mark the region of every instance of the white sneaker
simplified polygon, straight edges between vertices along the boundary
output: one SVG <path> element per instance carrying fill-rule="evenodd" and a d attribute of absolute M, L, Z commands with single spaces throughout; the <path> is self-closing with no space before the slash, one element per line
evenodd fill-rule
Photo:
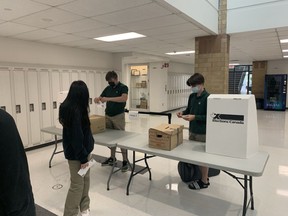
<path fill-rule="evenodd" d="M 81 213 L 82 216 L 90 216 L 90 210 L 88 209 L 82 212 Z"/>

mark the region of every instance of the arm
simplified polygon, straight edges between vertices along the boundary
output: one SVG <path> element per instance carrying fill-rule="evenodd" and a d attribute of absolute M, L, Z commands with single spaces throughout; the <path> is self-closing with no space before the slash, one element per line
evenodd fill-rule
<path fill-rule="evenodd" d="M 88 154 L 85 148 L 83 143 L 84 139 L 84 136 L 81 124 L 81 117 L 80 113 L 75 113 L 75 118 L 71 127 L 70 134 L 71 132 L 71 144 L 75 154 L 77 158 L 81 163 L 82 164 L 84 164 L 88 162 Z"/>
<path fill-rule="evenodd" d="M 108 101 L 115 102 L 121 102 L 119 103 L 124 102 L 126 102 L 128 98 L 128 94 L 123 93 L 121 96 L 117 97 L 103 97 L 101 98 L 101 102 L 103 102 L 103 103 Z"/>

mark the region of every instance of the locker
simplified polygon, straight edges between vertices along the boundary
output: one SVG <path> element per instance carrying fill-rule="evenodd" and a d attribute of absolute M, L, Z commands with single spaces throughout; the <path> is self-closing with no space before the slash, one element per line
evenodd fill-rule
<path fill-rule="evenodd" d="M 27 105 L 26 101 L 27 97 L 25 89 L 25 73 L 23 69 L 19 68 L 13 70 L 13 82 L 15 101 L 14 108 L 16 113 L 15 116 L 15 120 L 17 124 L 17 127 L 21 137 L 24 147 L 28 147 L 29 143 L 28 136 L 28 126 L 27 121 L 28 123 L 27 112 Z"/>
<path fill-rule="evenodd" d="M 71 79 L 70 86 L 72 82 L 75 81 L 79 80 L 78 73 L 78 71 L 77 70 L 73 70 L 71 74 L 70 72 L 71 77 L 70 81 Z"/>
<path fill-rule="evenodd" d="M 102 79 L 102 73 L 100 72 L 96 72 L 95 75 L 95 83 L 94 94 L 93 98 L 98 97 L 99 97 L 106 86 L 106 80 L 103 84 Z M 95 110 L 96 114 L 101 115 L 105 115 L 105 109 L 106 108 L 102 107 L 97 106 L 94 102 L 94 105 L 91 105 L 95 107 Z"/>
<path fill-rule="evenodd" d="M 12 102 L 11 95 L 11 86 L 10 81 L 11 81 L 10 77 L 10 73 L 9 68 L 0 68 L 0 108 L 4 109 L 5 110 L 11 115 L 13 116 Z"/>
<path fill-rule="evenodd" d="M 93 71 L 89 71 L 88 74 L 88 78 L 87 83 L 86 83 L 89 90 L 89 102 L 90 110 L 90 114 L 96 114 L 96 106 L 93 101 L 95 96 L 95 72 Z"/>
<path fill-rule="evenodd" d="M 53 120 L 52 125 L 56 126 L 57 122 L 58 124 L 59 105 L 58 103 L 57 105 L 57 100 L 58 94 L 61 90 L 60 89 L 60 71 L 58 70 L 54 70 L 50 73 L 51 87 L 52 101 L 52 105 L 53 113 L 52 111 L 53 116 Z"/>
<path fill-rule="evenodd" d="M 40 70 L 38 77 L 39 77 L 40 91 L 40 113 L 41 119 L 40 117 L 41 124 L 41 128 L 48 127 L 50 127 L 52 124 L 52 114 L 51 116 L 52 111 L 52 107 L 51 98 L 52 100 L 50 88 L 49 72 L 50 71 L 42 69 L 44 70 Z M 52 141 L 52 136 L 46 133 L 42 133 L 42 142 Z"/>
<path fill-rule="evenodd" d="M 69 71 L 67 70 L 62 70 L 61 73 L 61 91 L 68 91 L 70 86 L 70 78 Z"/>
<path fill-rule="evenodd" d="M 39 93 L 39 87 L 37 77 L 37 71 L 35 70 L 30 70 L 32 69 L 28 70 L 26 74 L 27 78 L 28 101 L 28 105 L 29 115 L 28 113 L 29 119 L 29 125 L 30 125 L 29 129 L 30 145 L 35 145 L 40 144 L 41 137 L 40 126 L 40 117 L 39 100 L 39 96 L 38 91 Z"/>
<path fill-rule="evenodd" d="M 83 70 L 79 73 L 79 80 L 81 80 L 85 82 L 87 85 L 87 71 Z"/>

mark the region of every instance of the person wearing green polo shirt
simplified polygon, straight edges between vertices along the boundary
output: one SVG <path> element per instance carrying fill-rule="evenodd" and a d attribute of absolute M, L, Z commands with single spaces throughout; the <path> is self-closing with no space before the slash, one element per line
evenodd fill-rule
<path fill-rule="evenodd" d="M 204 76 L 199 73 L 194 73 L 187 81 L 187 85 L 192 87 L 192 94 L 190 94 L 188 101 L 188 105 L 186 110 L 177 113 L 177 117 L 185 119 L 183 120 L 189 121 L 189 140 L 193 140 L 201 142 L 206 142 L 206 127 L 207 105 L 207 100 L 209 93 L 205 90 L 204 85 Z M 209 185 L 208 173 L 209 169 L 208 167 L 200 166 L 201 174 L 201 179 L 200 179 L 189 184 L 189 189 L 200 189 L 207 188 L 210 184 Z"/>
<path fill-rule="evenodd" d="M 109 85 L 104 89 L 100 96 L 94 99 L 94 103 L 101 103 L 99 102 L 106 103 L 105 115 L 106 119 L 106 128 L 120 130 L 125 130 L 125 110 L 126 102 L 128 98 L 128 87 L 119 81 L 117 73 L 114 71 L 109 71 L 105 78 Z M 105 160 L 102 164 L 102 166 L 112 166 L 117 160 L 115 156 L 116 151 L 116 147 L 112 147 L 114 148 L 110 148 L 111 152 L 111 156 Z M 121 149 L 123 160 L 121 170 L 122 172 L 126 172 L 128 170 L 128 166 L 127 149 Z"/>

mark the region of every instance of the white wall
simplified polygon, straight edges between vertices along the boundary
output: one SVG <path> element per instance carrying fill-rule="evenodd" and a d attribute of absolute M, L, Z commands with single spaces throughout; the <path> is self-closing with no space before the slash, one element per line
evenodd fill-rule
<path fill-rule="evenodd" d="M 194 72 L 194 65 L 190 64 L 181 63 L 173 62 L 169 62 L 169 66 L 168 71 L 169 72 L 177 73 L 190 74 L 192 75 Z"/>
<path fill-rule="evenodd" d="M 227 0 L 227 7 L 228 10 L 227 15 L 227 33 L 233 33 L 251 31 L 273 28 L 288 26 L 288 12 L 287 14 L 288 6 L 288 1 L 270 0 Z"/>
<path fill-rule="evenodd" d="M 83 68 L 83 67 L 98 68 L 113 68 L 113 55 L 105 52 L 98 52 L 91 50 L 74 48 L 56 45 L 47 44 L 21 40 L 8 38 L 0 37 L 0 62 L 19 63 L 31 64 L 36 65 L 46 65 L 69 66 L 73 66 Z"/>
<path fill-rule="evenodd" d="M 185 14 L 193 19 L 197 23 L 201 25 L 205 28 L 217 34 L 218 32 L 218 5 L 216 1 L 217 0 L 204 1 L 206 0 L 164 0 L 168 3 Z M 217 6 L 217 8 L 214 7 Z"/>

